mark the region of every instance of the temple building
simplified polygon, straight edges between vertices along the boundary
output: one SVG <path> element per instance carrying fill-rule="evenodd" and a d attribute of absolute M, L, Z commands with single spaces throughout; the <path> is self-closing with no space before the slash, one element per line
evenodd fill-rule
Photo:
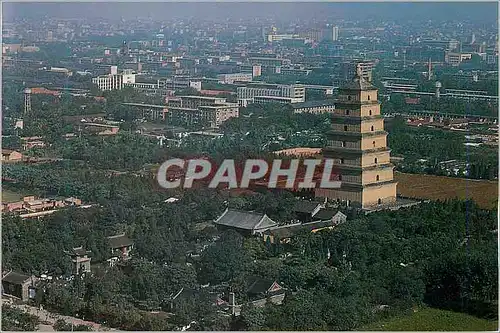
<path fill-rule="evenodd" d="M 341 182 L 341 187 L 331 189 L 319 188 L 315 189 L 315 196 L 343 202 L 363 209 L 395 202 L 396 198 L 396 183 L 393 177 L 394 166 L 390 163 L 390 150 L 387 146 L 387 133 L 384 129 L 384 119 L 380 112 L 380 105 L 377 94 L 377 89 L 363 78 L 358 75 L 354 80 L 341 89 L 335 110 L 332 115 L 332 128 L 328 135 L 327 145 L 323 150 L 324 159 L 334 159 L 334 170 Z"/>

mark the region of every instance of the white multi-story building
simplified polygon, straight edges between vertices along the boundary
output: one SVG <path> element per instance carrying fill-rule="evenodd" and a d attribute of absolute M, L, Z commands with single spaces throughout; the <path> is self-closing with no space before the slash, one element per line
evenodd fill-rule
<path fill-rule="evenodd" d="M 290 39 L 299 38 L 299 35 L 297 34 L 271 34 L 267 36 L 268 43 L 269 42 L 277 42 L 281 41 L 285 39 Z"/>
<path fill-rule="evenodd" d="M 158 86 L 160 89 L 173 90 L 173 91 L 178 90 L 189 88 L 193 88 L 200 92 L 201 88 L 201 81 L 197 80 L 193 80 L 189 78 L 183 77 L 172 77 L 174 78 L 160 79 L 158 81 Z"/>
<path fill-rule="evenodd" d="M 256 97 L 266 96 L 283 97 L 293 98 L 297 102 L 305 102 L 305 87 L 302 85 L 286 85 L 264 84 L 252 84 L 247 86 L 237 88 L 237 94 L 238 100 L 246 100 L 253 99 Z"/>
<path fill-rule="evenodd" d="M 131 84 L 135 83 L 135 74 L 130 70 L 124 70 L 121 74 L 117 73 L 117 67 L 112 65 L 110 74 L 99 76 L 92 79 L 92 83 L 97 85 L 100 90 L 122 90 L 125 84 Z"/>
<path fill-rule="evenodd" d="M 335 26 L 332 29 L 332 39 L 333 41 L 337 41 L 339 37 L 339 27 Z"/>
<path fill-rule="evenodd" d="M 236 81 L 243 82 L 248 82 L 252 81 L 253 77 L 253 73 L 231 73 L 227 74 L 221 74 L 217 76 L 219 83 L 228 84 L 232 84 Z"/>
<path fill-rule="evenodd" d="M 299 98 L 288 97 L 270 96 L 257 96 L 253 98 L 253 102 L 259 104 L 271 103 L 288 104 L 300 103 L 304 101 L 303 100 Z"/>

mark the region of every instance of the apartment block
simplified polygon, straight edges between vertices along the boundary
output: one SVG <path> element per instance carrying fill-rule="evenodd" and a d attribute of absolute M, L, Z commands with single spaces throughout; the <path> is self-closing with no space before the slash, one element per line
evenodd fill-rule
<path fill-rule="evenodd" d="M 453 66 L 458 66 L 463 61 L 472 59 L 472 54 L 470 53 L 450 52 L 446 52 L 445 55 L 445 63 L 447 63 Z"/>
<path fill-rule="evenodd" d="M 198 125 L 212 127 L 217 127 L 230 118 L 239 116 L 239 106 L 235 103 L 228 103 L 225 98 L 198 96 L 181 96 L 179 97 L 168 100 L 164 113 L 164 118 L 171 124 L 192 126 L 193 125 Z"/>
<path fill-rule="evenodd" d="M 269 96 L 257 96 L 253 98 L 253 103 L 261 104 L 270 103 L 288 104 L 301 103 L 303 99 L 290 97 Z"/>
<path fill-rule="evenodd" d="M 237 87 L 237 94 L 238 100 L 246 100 L 253 99 L 256 97 L 268 96 L 292 98 L 297 100 L 297 102 L 305 102 L 305 87 L 302 85 L 281 85 L 261 83 L 254 83 L 241 87 Z"/>
<path fill-rule="evenodd" d="M 159 79 L 157 83 L 159 89 L 170 90 L 180 90 L 188 88 L 193 88 L 200 92 L 201 88 L 201 81 L 185 77 L 172 77 L 174 78 Z"/>
<path fill-rule="evenodd" d="M 232 84 L 235 82 L 248 82 L 252 81 L 253 77 L 252 73 L 231 73 L 227 74 L 221 74 L 217 76 L 218 81 L 219 83 L 228 84 Z"/>

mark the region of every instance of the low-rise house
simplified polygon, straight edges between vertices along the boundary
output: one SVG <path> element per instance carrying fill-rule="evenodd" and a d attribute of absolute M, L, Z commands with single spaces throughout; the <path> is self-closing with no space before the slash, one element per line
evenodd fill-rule
<path fill-rule="evenodd" d="M 347 216 L 341 212 L 339 211 L 331 210 L 322 208 L 314 215 L 314 219 L 316 220 L 325 221 L 331 221 L 333 225 L 334 226 L 338 225 L 347 221 Z"/>
<path fill-rule="evenodd" d="M 73 274 L 77 275 L 80 273 L 89 272 L 91 271 L 90 266 L 91 258 L 87 256 L 89 255 L 91 251 L 86 251 L 82 246 L 71 249 L 73 250 L 65 252 L 71 257 L 72 261 L 72 270 Z"/>
<path fill-rule="evenodd" d="M 250 301 L 259 301 L 266 300 L 270 297 L 280 295 L 284 295 L 285 291 L 276 281 L 257 277 L 250 277 L 247 281 L 247 295 Z"/>
<path fill-rule="evenodd" d="M 323 206 L 319 203 L 317 202 L 301 201 L 297 201 L 294 206 L 294 212 L 296 215 L 299 221 L 305 222 L 312 221 L 312 220 L 316 213 L 317 213 L 321 210 Z"/>
<path fill-rule="evenodd" d="M 24 302 L 27 302 L 29 299 L 34 298 L 34 284 L 39 280 L 35 277 L 22 274 L 10 271 L 2 277 L 2 295 L 6 295 L 18 298 Z"/>
<path fill-rule="evenodd" d="M 332 229 L 347 220 L 347 216 L 339 211 L 330 210 L 321 208 L 314 216 L 314 221 L 311 222 L 290 224 L 271 228 L 263 233 L 263 240 L 272 244 L 284 244 L 289 243 L 296 234 L 306 231 L 314 233 L 321 230 Z"/>
<path fill-rule="evenodd" d="M 72 197 L 71 197 L 64 199 L 64 203 L 69 206 L 80 206 L 82 203 L 81 199 L 76 198 Z"/>
<path fill-rule="evenodd" d="M 52 198 L 37 198 L 34 196 L 25 196 L 21 201 L 6 203 L 2 203 L 2 212 L 15 212 L 20 213 L 22 218 L 37 217 L 52 213 L 56 211 L 60 208 L 63 208 L 69 206 L 81 206 L 81 199 L 71 197 L 71 198 L 62 199 Z"/>
<path fill-rule="evenodd" d="M 18 202 L 2 203 L 2 212 L 12 212 L 19 211 L 23 209 L 24 202 L 22 201 L 16 201 Z"/>
<path fill-rule="evenodd" d="M 108 237 L 107 236 L 112 257 L 108 261 L 112 264 L 119 260 L 128 260 L 130 257 L 130 253 L 133 249 L 133 245 L 134 245 L 133 241 L 128 238 L 124 233 Z"/>
<path fill-rule="evenodd" d="M 285 225 L 274 228 L 268 230 L 263 233 L 263 238 L 264 242 L 268 242 L 271 244 L 278 244 L 276 243 L 284 244 L 289 243 L 294 235 L 300 232 L 303 228 L 301 223 L 294 223 L 296 224 Z"/>
<path fill-rule="evenodd" d="M 24 207 L 26 209 L 31 212 L 35 212 L 47 209 L 51 209 L 54 208 L 54 203 L 52 202 L 48 199 L 38 199 L 36 200 L 32 200 L 25 202 Z"/>
<path fill-rule="evenodd" d="M 217 226 L 223 228 L 233 229 L 248 235 L 259 235 L 271 228 L 277 226 L 277 223 L 270 219 L 267 215 L 262 213 L 242 211 L 231 209 L 226 209 L 222 215 L 214 221 Z"/>
<path fill-rule="evenodd" d="M 217 292 L 212 292 L 202 289 L 182 288 L 174 294 L 170 295 L 168 302 L 169 311 L 174 312 L 174 313 L 180 308 L 182 308 L 182 305 L 191 302 L 197 302 L 201 301 L 208 305 L 215 306 L 221 306 L 227 309 L 228 305 L 228 301 L 224 300 L 221 294 Z"/>
<path fill-rule="evenodd" d="M 8 149 L 2 149 L 2 156 L 1 161 L 4 163 L 10 162 L 8 163 L 18 162 L 22 161 L 23 157 L 24 156 L 20 153 L 14 150 Z"/>
<path fill-rule="evenodd" d="M 251 304 L 256 307 L 263 307 L 269 302 L 278 305 L 282 304 L 285 297 L 285 289 L 280 286 L 276 281 L 257 277 L 250 277 L 247 281 L 247 288 L 246 292 L 248 301 L 243 304 L 237 304 L 238 301 L 235 297 L 234 293 L 229 293 L 229 302 L 228 300 L 229 309 L 233 315 L 240 316 L 241 309 L 244 304 Z"/>
<path fill-rule="evenodd" d="M 44 142 L 42 137 L 38 136 L 36 137 L 22 137 L 21 140 L 23 151 L 36 147 L 42 148 L 46 146 L 45 142 Z"/>
<path fill-rule="evenodd" d="M 104 124 L 96 123 L 88 123 L 84 125 L 84 130 L 89 133 L 100 135 L 116 135 L 119 131 L 119 126 L 113 125 Z"/>

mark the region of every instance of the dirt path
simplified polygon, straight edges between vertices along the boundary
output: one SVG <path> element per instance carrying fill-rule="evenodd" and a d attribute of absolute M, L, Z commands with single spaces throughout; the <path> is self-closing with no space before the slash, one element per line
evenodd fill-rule
<path fill-rule="evenodd" d="M 117 331 L 119 330 L 107 328 L 97 323 L 83 320 L 78 318 L 51 313 L 45 310 L 41 310 L 38 308 L 26 305 L 12 305 L 12 306 L 29 313 L 38 317 L 41 321 L 50 323 L 52 326 L 58 319 L 62 319 L 68 323 L 75 325 L 85 325 L 90 326 L 96 331 Z M 55 331 L 50 325 L 41 324 L 39 327 L 39 331 Z"/>

